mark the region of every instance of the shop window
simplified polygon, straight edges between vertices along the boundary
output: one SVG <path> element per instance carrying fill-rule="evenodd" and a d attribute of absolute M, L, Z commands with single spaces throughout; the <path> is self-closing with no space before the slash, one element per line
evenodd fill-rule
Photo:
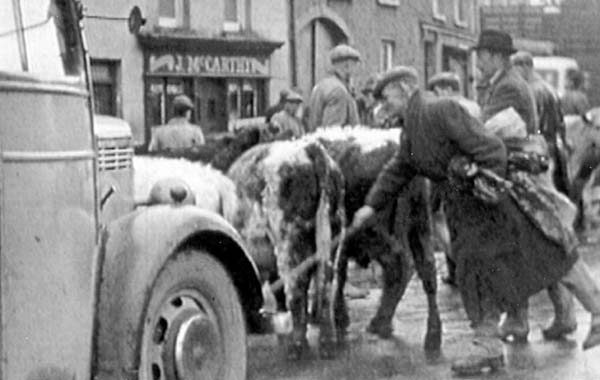
<path fill-rule="evenodd" d="M 119 66 L 119 61 L 91 61 L 91 73 L 93 86 L 94 104 L 94 109 L 97 114 L 117 116 L 119 115 L 117 104 L 118 93 L 117 88 L 117 78 Z"/>
<path fill-rule="evenodd" d="M 393 60 L 395 48 L 395 43 L 391 40 L 383 40 L 381 47 L 381 60 L 380 71 L 384 72 L 392 68 L 394 63 Z"/>
<path fill-rule="evenodd" d="M 188 0 L 159 0 L 159 26 L 169 28 L 176 28 L 185 27 L 187 22 L 189 11 Z"/>
<path fill-rule="evenodd" d="M 446 21 L 446 17 L 443 12 L 442 5 L 442 1 L 440 0 L 432 0 L 432 7 L 433 17 L 438 20 L 441 21 L 445 22 Z"/>
<path fill-rule="evenodd" d="M 469 5 L 467 0 L 454 0 L 454 5 L 455 25 L 462 27 L 467 27 L 468 23 Z"/>

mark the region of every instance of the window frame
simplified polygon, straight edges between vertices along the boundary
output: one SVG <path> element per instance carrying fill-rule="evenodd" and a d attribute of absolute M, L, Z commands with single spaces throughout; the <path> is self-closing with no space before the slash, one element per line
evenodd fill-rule
<path fill-rule="evenodd" d="M 166 28 L 179 28 L 184 26 L 184 23 L 186 11 L 185 0 L 158 0 L 161 1 L 172 1 L 174 6 L 174 17 L 170 17 L 164 16 L 160 14 L 160 4 L 159 2 L 158 22 L 158 26 Z"/>
<path fill-rule="evenodd" d="M 231 19 L 227 11 L 227 5 L 225 2 L 224 5 L 223 30 L 226 32 L 239 32 L 241 28 L 241 16 L 240 12 L 241 8 L 240 0 L 224 0 L 227 1 L 231 1 L 235 3 L 235 20 Z"/>
<path fill-rule="evenodd" d="M 468 16 L 470 13 L 470 8 L 468 0 L 454 0 L 454 21 L 456 26 L 463 28 L 468 28 Z M 463 16 L 462 20 L 460 16 L 462 8 L 464 11 Z"/>
<path fill-rule="evenodd" d="M 394 66 L 394 60 L 396 44 L 394 39 L 389 38 L 385 38 L 381 40 L 380 63 L 380 71 L 385 72 L 390 69 Z"/>
<path fill-rule="evenodd" d="M 447 20 L 446 15 L 441 11 L 440 0 L 432 0 L 432 8 L 433 18 L 439 21 L 446 22 Z"/>

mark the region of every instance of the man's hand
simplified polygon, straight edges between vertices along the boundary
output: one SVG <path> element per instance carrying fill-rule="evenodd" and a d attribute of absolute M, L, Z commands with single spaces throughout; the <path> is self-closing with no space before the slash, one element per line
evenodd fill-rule
<path fill-rule="evenodd" d="M 361 228 L 365 223 L 375 215 L 375 210 L 371 206 L 365 205 L 355 212 L 350 228 L 354 230 Z"/>

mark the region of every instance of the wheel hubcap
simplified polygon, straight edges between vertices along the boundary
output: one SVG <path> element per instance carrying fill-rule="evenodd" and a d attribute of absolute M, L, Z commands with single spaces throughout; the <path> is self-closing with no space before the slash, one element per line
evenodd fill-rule
<path fill-rule="evenodd" d="M 152 325 L 151 340 L 147 346 L 148 365 L 152 380 L 171 380 L 216 379 L 222 367 L 223 355 L 220 334 L 216 316 L 210 306 L 200 294 L 185 293 L 168 297 L 161 305 Z"/>

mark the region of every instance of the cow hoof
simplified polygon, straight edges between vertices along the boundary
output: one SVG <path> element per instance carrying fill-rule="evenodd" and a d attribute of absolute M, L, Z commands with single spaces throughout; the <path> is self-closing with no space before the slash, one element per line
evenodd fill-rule
<path fill-rule="evenodd" d="M 371 321 L 371 323 L 367 326 L 366 331 L 372 334 L 374 334 L 383 339 L 388 339 L 392 338 L 393 330 L 390 324 L 376 323 L 378 322 Z"/>
<path fill-rule="evenodd" d="M 327 360 L 334 359 L 336 355 L 335 356 L 336 350 L 336 342 L 332 340 L 328 339 L 326 340 L 321 340 L 319 343 L 319 355 L 321 359 Z"/>
<path fill-rule="evenodd" d="M 292 341 L 287 347 L 287 359 L 290 361 L 297 361 L 302 359 L 306 357 L 309 351 L 309 347 L 308 342 L 305 338 L 300 340 Z"/>
<path fill-rule="evenodd" d="M 441 347 L 442 340 L 441 336 L 442 336 L 441 322 L 437 321 L 439 322 L 434 327 L 428 328 L 425 338 L 424 347 L 425 351 L 432 352 L 439 351 Z"/>

